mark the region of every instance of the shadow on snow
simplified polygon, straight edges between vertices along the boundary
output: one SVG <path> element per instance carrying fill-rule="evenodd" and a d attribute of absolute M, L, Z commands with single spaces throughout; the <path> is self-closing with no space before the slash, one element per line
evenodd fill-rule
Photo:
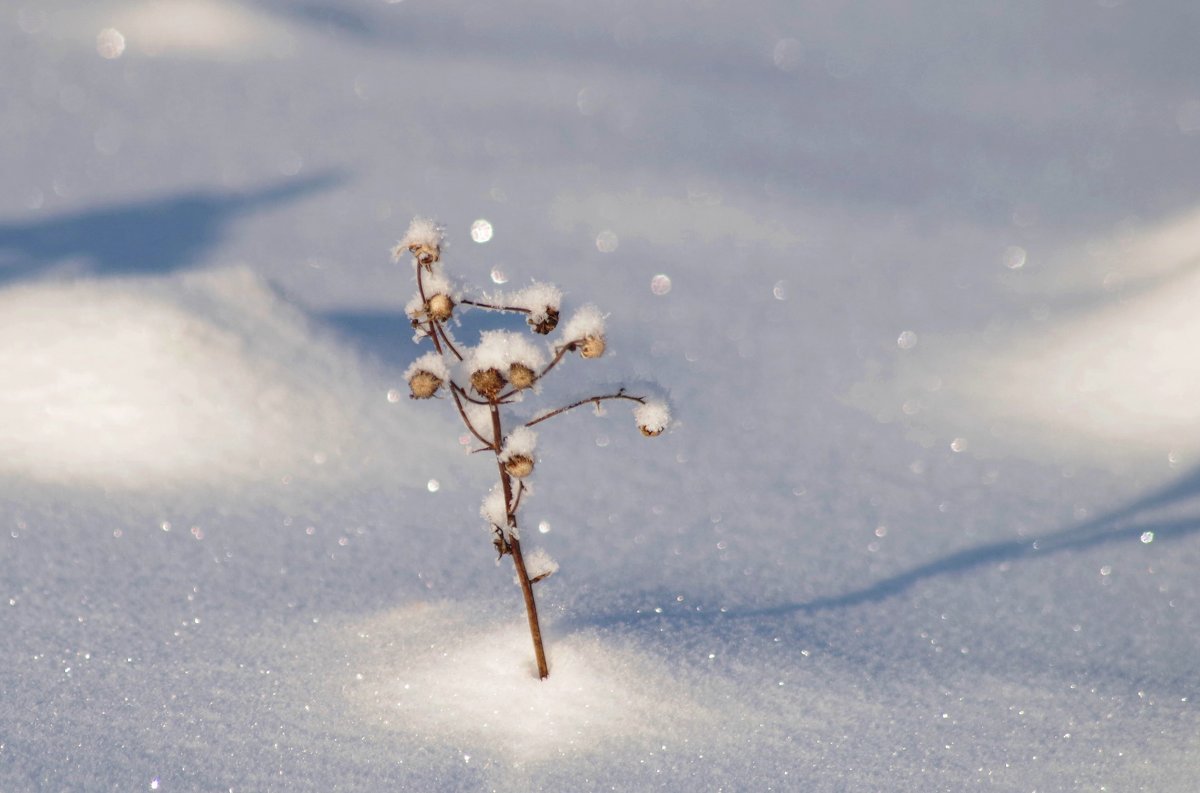
<path fill-rule="evenodd" d="M 982 566 L 1038 558 L 1065 551 L 1083 549 L 1115 542 L 1138 542 L 1145 533 L 1151 532 L 1155 542 L 1182 538 L 1200 531 L 1200 515 L 1154 519 L 1151 514 L 1159 510 L 1177 507 L 1200 496 L 1200 468 L 1196 468 L 1180 479 L 1133 502 L 1075 526 L 1038 537 L 999 541 L 955 552 L 878 581 L 861 589 L 805 601 L 758 608 L 732 609 L 720 613 L 717 618 L 735 619 L 806 614 L 851 607 L 877 602 L 899 595 L 923 581 L 942 576 L 963 573 Z M 709 620 L 714 618 L 714 611 L 669 614 L 605 615 L 580 620 L 591 625 L 609 625 L 655 619 Z"/>
<path fill-rule="evenodd" d="M 0 224 L 0 287 L 19 279 L 52 273 L 58 264 L 81 263 L 83 271 L 71 270 L 71 275 L 90 274 L 101 276 L 167 273 L 192 266 L 223 237 L 230 223 L 246 214 L 293 202 L 307 195 L 341 183 L 342 175 L 329 172 L 245 191 L 196 190 L 167 197 L 86 210 L 37 220 Z"/>

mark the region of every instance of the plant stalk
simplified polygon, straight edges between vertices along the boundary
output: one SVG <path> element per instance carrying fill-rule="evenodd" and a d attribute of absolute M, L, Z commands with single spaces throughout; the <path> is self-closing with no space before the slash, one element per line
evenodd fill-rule
<path fill-rule="evenodd" d="M 527 572 L 519 540 L 510 531 L 507 540 L 522 591 L 540 680 L 548 677 L 549 671 L 542 640 L 533 587 Z M 509 527 L 513 529 L 517 528 L 513 490 L 511 479 L 499 457 L 503 441 L 498 404 L 491 400 L 490 405 L 494 440 L 493 442 L 505 501 L 506 516 Z"/>

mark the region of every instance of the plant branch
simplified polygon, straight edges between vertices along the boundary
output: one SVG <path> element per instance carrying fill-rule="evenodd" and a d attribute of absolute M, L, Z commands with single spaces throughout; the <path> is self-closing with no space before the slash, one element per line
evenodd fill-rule
<path fill-rule="evenodd" d="M 508 312 L 532 313 L 531 309 L 522 307 L 492 304 L 486 302 L 467 299 L 461 299 L 460 303 L 486 309 L 495 311 Z"/>
<path fill-rule="evenodd" d="M 498 447 L 494 447 L 492 443 L 477 430 L 466 414 L 459 397 L 459 392 L 461 388 L 451 381 L 451 392 L 462 421 L 471 433 L 484 444 L 486 450 L 496 451 Z"/>
<path fill-rule="evenodd" d="M 511 479 L 497 453 L 497 462 L 505 503 L 509 531 L 506 540 L 512 557 L 524 598 L 534 651 L 540 680 L 548 677 L 549 671 L 543 646 L 535 599 L 532 586 L 524 561 L 519 540 L 516 535 L 517 524 Z M 490 405 L 495 450 L 502 447 L 502 432 L 498 404 L 493 400 Z"/>
<path fill-rule="evenodd" d="M 577 342 L 558 348 L 554 357 L 535 377 L 530 385 L 532 386 L 538 382 L 552 369 L 553 369 L 574 346 Z M 511 398 L 517 394 L 520 389 L 509 389 L 498 397 L 499 401 L 503 402 Z"/>
<path fill-rule="evenodd" d="M 624 394 L 624 387 L 613 394 L 592 396 L 559 408 L 525 423 L 524 426 L 529 427 L 533 426 L 548 419 L 589 403 L 594 403 L 598 406 L 599 402 L 605 400 L 622 399 L 645 404 L 645 398 Z"/>
<path fill-rule="evenodd" d="M 452 342 L 448 334 L 442 325 L 442 324 L 430 318 L 430 322 L 441 335 L 446 345 L 452 353 L 456 356 L 459 361 L 463 361 L 464 357 L 457 349 Z"/>
<path fill-rule="evenodd" d="M 451 382 L 452 391 L 471 403 L 478 405 L 487 405 L 491 404 L 487 400 L 477 399 L 470 396 L 463 387 L 458 385 L 457 383 Z"/>
<path fill-rule="evenodd" d="M 444 354 L 436 332 L 435 322 L 429 317 L 427 329 L 425 324 L 414 320 L 414 324 L 424 330 L 427 336 L 432 339 L 436 352 L 440 355 Z M 419 293 L 423 304 L 427 305 L 428 299 L 425 293 L 423 282 L 423 272 L 424 268 L 417 259 L 417 255 L 414 251 L 413 255 L 417 273 L 416 278 Z"/>

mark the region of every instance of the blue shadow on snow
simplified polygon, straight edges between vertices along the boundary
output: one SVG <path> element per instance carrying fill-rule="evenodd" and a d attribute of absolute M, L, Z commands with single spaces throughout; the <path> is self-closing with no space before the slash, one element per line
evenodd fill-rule
<path fill-rule="evenodd" d="M 19 222 L 0 223 L 0 285 L 46 273 L 56 264 L 68 261 L 83 261 L 84 273 L 102 276 L 167 273 L 194 265 L 206 251 L 221 240 L 231 222 L 249 213 L 269 209 L 339 184 L 344 177 L 334 171 L 245 191 L 196 190 L 169 196 Z"/>

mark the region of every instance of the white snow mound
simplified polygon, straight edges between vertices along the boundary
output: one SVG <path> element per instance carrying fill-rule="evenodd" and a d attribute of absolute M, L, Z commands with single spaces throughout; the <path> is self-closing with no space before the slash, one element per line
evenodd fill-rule
<path fill-rule="evenodd" d="M 390 415 L 371 416 L 371 402 L 387 403 L 367 386 L 354 355 L 314 335 L 303 314 L 278 298 L 262 281 L 245 269 L 169 278 L 25 284 L 0 291 L 0 367 L 6 384 L 0 391 L 0 473 L 42 481 L 90 486 L 145 488 L 172 482 L 222 481 L 285 477 L 316 466 L 327 470 L 349 452 L 368 453 L 364 443 L 384 443 L 402 419 L 393 408 Z"/>

